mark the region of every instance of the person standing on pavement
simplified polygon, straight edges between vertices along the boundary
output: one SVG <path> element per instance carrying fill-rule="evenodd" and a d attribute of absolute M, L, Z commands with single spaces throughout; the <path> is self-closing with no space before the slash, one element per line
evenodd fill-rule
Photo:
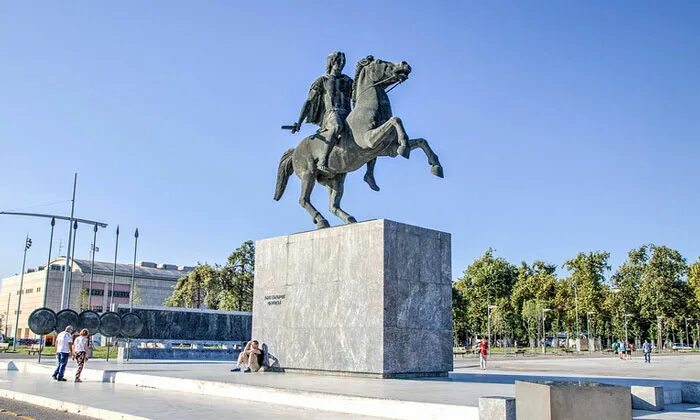
<path fill-rule="evenodd" d="M 479 356 L 480 366 L 481 370 L 485 370 L 487 366 L 488 346 L 489 348 L 486 338 L 482 338 L 481 342 L 479 344 Z"/>
<path fill-rule="evenodd" d="M 56 340 L 56 350 L 57 366 L 52 376 L 52 378 L 58 381 L 67 381 L 64 377 L 65 369 L 69 358 L 72 354 L 72 350 L 71 345 L 73 341 L 71 334 L 73 331 L 73 327 L 69 325 L 65 329 L 65 330 L 57 335 Z"/>
<path fill-rule="evenodd" d="M 78 336 L 74 341 L 73 348 L 74 357 L 78 365 L 78 367 L 75 376 L 75 382 L 82 382 L 80 375 L 83 369 L 85 363 L 88 359 L 88 349 L 90 345 L 88 338 L 89 333 L 87 329 L 83 329 Z"/>
<path fill-rule="evenodd" d="M 620 340 L 618 346 L 620 359 L 625 360 L 626 358 L 626 345 L 624 341 Z"/>
<path fill-rule="evenodd" d="M 646 363 L 650 363 L 650 358 L 651 356 L 652 346 L 651 344 L 646 338 L 643 344 L 642 348 L 644 355 L 644 362 Z"/>

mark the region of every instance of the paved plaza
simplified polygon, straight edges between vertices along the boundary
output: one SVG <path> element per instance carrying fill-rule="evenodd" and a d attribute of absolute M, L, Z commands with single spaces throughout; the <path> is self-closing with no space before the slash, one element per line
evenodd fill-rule
<path fill-rule="evenodd" d="M 0 371 L 0 393 L 5 397 L 20 399 L 39 396 L 45 400 L 31 399 L 48 407 L 104 418 L 189 418 L 196 416 L 254 415 L 259 418 L 423 418 L 443 417 L 478 418 L 478 397 L 488 395 L 515 396 L 514 380 L 533 379 L 573 379 L 627 385 L 660 385 L 670 389 L 680 389 L 680 380 L 695 380 L 700 377 L 700 355 L 665 355 L 656 357 L 651 365 L 645 365 L 640 358 L 625 362 L 614 357 L 556 356 L 493 360 L 486 371 L 480 371 L 476 359 L 455 359 L 455 368 L 448 379 L 384 380 L 366 378 L 275 373 L 246 374 L 228 372 L 232 364 L 227 362 L 188 362 L 134 361 L 124 364 L 100 361 L 90 361 L 84 374 L 85 383 L 57 383 L 50 380 L 52 360 L 44 360 L 40 366 L 35 360 L 17 359 L 15 364 L 20 371 Z M 635 419 L 700 419 L 700 405 L 672 404 L 665 412 L 657 413 L 634 410 Z M 74 366 L 69 367 L 67 378 L 73 373 Z"/>

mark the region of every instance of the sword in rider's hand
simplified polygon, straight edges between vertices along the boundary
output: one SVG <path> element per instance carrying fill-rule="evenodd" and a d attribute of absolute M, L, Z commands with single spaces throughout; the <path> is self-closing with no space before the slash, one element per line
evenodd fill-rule
<path fill-rule="evenodd" d="M 297 125 L 295 124 L 293 125 L 283 125 L 282 124 L 281 129 L 286 130 L 294 131 L 297 127 Z M 327 128 L 318 131 L 318 133 L 322 133 L 328 130 Z M 296 131 L 298 131 L 297 129 Z"/>

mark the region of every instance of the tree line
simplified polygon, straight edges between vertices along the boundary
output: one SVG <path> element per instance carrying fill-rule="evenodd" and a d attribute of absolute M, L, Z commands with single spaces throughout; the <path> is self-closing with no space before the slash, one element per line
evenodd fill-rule
<path fill-rule="evenodd" d="M 605 346 L 618 339 L 641 342 L 646 338 L 660 346 L 664 343 L 687 343 L 686 330 L 692 344 L 697 342 L 700 328 L 700 258 L 690 266 L 681 253 L 668 247 L 649 244 L 629 251 L 627 258 L 610 276 L 609 253 L 604 251 L 580 253 L 562 264 L 568 275 L 557 275 L 557 265 L 543 261 L 525 262 L 516 265 L 494 255 L 493 249 L 489 249 L 466 268 L 462 276 L 453 283 L 453 318 L 456 343 L 472 342 L 476 337 L 485 337 L 490 330 L 492 338 L 512 345 L 516 342 L 534 347 L 547 337 L 563 334 L 575 342 L 576 338 L 589 338 Z"/>
<path fill-rule="evenodd" d="M 165 301 L 166 306 L 207 309 L 252 311 L 255 256 L 255 246 L 253 242 L 248 240 L 230 254 L 225 264 L 221 265 L 199 264 L 191 271 L 177 281 L 172 296 Z"/>

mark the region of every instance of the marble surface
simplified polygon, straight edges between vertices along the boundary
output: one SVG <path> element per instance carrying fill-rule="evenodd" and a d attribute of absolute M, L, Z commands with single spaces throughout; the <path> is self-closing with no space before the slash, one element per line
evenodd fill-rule
<path fill-rule="evenodd" d="M 252 337 L 262 342 L 275 362 L 284 368 L 323 372 L 364 374 L 384 376 L 444 374 L 452 369 L 451 325 L 450 234 L 385 220 L 376 220 L 257 241 Z"/>

